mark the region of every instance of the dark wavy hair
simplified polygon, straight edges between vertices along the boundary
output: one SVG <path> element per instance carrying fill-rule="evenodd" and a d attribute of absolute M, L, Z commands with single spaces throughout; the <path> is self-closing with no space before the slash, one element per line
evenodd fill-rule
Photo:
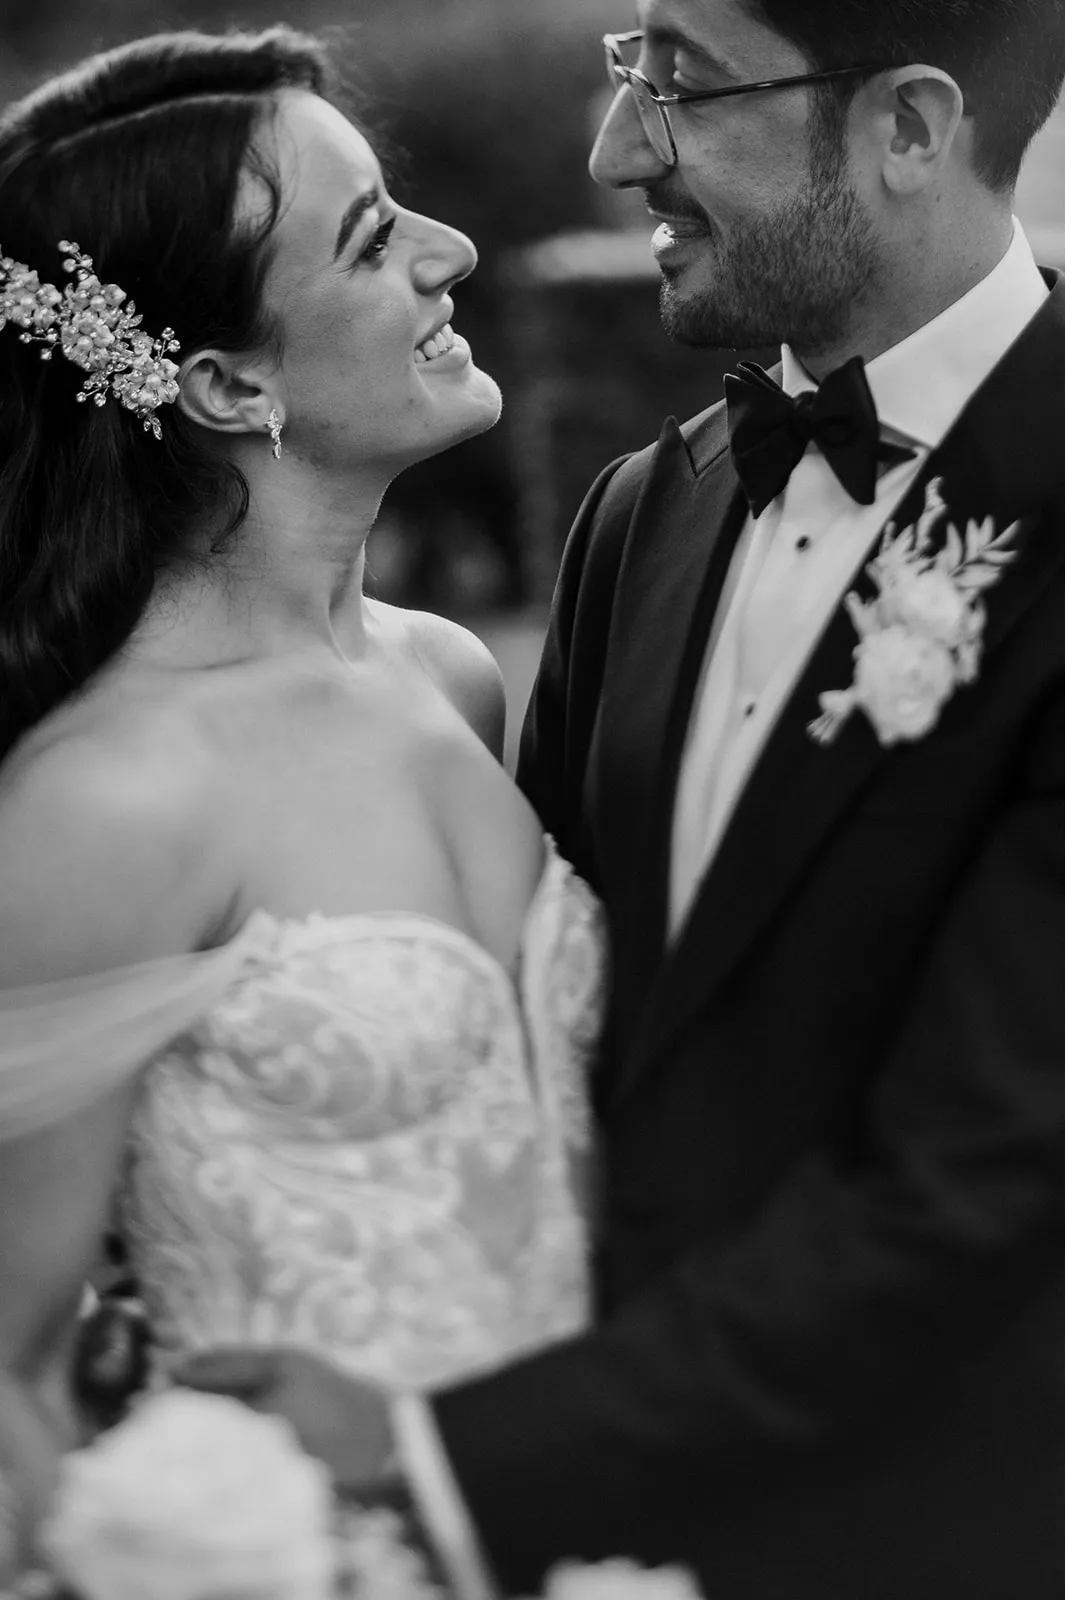
<path fill-rule="evenodd" d="M 800 49 L 815 70 L 869 64 L 882 69 L 920 63 L 938 67 L 953 76 L 964 93 L 974 127 L 974 160 L 977 174 L 992 191 L 1009 192 L 1015 184 L 1026 149 L 1052 111 L 1065 80 L 1065 0 L 745 0 L 749 12 Z M 837 139 L 842 133 L 846 109 L 857 88 L 855 79 L 822 90 L 818 98 L 825 118 Z"/>
<path fill-rule="evenodd" d="M 173 326 L 185 354 L 207 346 L 237 352 L 280 346 L 279 334 L 263 311 L 262 290 L 281 201 L 278 177 L 255 137 L 275 109 L 277 91 L 296 86 L 332 99 L 337 85 L 321 42 L 283 26 L 263 32 L 214 36 L 192 32 L 155 35 L 92 58 L 37 88 L 0 118 L 0 251 L 36 270 L 44 282 L 64 283 L 58 240 L 71 238 L 92 256 L 102 281 L 118 283 L 135 302 L 150 335 Z M 85 374 L 60 356 L 47 363 L 9 327 L 0 333 L 0 761 L 24 733 L 85 682 L 127 642 L 149 599 L 158 573 L 187 553 L 192 526 L 210 527 L 217 547 L 239 527 L 248 511 L 248 483 L 203 430 L 170 404 L 160 412 L 161 442 L 114 399 L 101 407 L 74 403 Z M 270 203 L 256 222 L 235 220 L 241 175 L 251 172 L 262 184 Z"/>

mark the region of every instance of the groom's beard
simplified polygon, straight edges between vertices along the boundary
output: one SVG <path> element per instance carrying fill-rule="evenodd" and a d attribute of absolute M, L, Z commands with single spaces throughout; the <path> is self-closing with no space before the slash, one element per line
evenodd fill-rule
<path fill-rule="evenodd" d="M 678 342 L 702 348 L 752 350 L 787 343 L 808 355 L 839 343 L 851 321 L 855 304 L 875 277 L 876 253 L 872 226 L 847 178 L 842 157 L 830 162 L 814 158 L 806 189 L 772 213 L 735 225 L 726 239 L 689 197 L 648 198 L 653 208 L 704 222 L 708 229 L 703 284 L 687 290 L 680 287 L 681 272 L 662 268 L 661 313 L 666 333 Z M 698 265 L 686 270 L 695 278 L 701 269 Z"/>

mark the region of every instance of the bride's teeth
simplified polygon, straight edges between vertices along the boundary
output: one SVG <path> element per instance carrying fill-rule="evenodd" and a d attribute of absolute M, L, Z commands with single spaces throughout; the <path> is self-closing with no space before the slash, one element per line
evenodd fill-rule
<path fill-rule="evenodd" d="M 456 337 L 450 323 L 438 331 L 436 335 L 427 339 L 415 349 L 415 361 L 419 364 L 432 360 L 452 350 L 456 341 Z"/>

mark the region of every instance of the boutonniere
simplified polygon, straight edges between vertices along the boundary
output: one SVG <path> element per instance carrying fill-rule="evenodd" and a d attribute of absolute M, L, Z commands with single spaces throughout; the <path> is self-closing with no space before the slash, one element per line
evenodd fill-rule
<path fill-rule="evenodd" d="M 977 679 L 986 614 L 981 594 L 997 582 L 1003 568 L 1017 553 L 1007 547 L 1021 525 L 1015 522 L 996 538 L 993 518 L 969 523 L 964 536 L 949 522 L 940 548 L 932 554 L 933 534 L 949 513 L 937 478 L 928 484 L 924 511 L 914 526 L 900 532 L 888 523 L 876 556 L 866 570 L 878 590 L 876 598 L 865 603 L 852 590 L 844 602 L 858 634 L 852 687 L 820 695 L 821 715 L 808 725 L 808 732 L 819 744 L 831 744 L 853 712 L 863 710 L 883 746 L 920 739 L 931 730 L 955 689 Z"/>

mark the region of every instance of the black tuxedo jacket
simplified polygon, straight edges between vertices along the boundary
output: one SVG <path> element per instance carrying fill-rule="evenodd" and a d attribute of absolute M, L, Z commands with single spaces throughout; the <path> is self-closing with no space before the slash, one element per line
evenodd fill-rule
<path fill-rule="evenodd" d="M 605 1156 L 600 1327 L 585 1337 L 437 1397 L 444 1442 L 505 1589 L 526 1593 L 555 1558 L 626 1555 L 693 1566 L 710 1600 L 1055 1600 L 1065 1595 L 1065 279 L 965 410 L 898 511 L 902 526 L 921 508 L 927 478 L 939 475 L 953 519 L 1022 520 L 1016 559 L 989 593 L 980 679 L 957 691 L 926 738 L 884 749 L 860 713 L 826 749 L 806 733 L 822 691 L 850 685 L 856 632 L 842 606 L 823 634 L 747 786 L 677 944 L 665 940 L 671 809 L 681 749 L 707 633 L 743 515 L 720 406 L 682 428 L 667 422 L 657 446 L 606 470 L 589 495 L 568 544 L 524 736 L 519 778 L 561 848 L 604 899 L 614 945 L 611 1011 L 595 1088 Z"/>

